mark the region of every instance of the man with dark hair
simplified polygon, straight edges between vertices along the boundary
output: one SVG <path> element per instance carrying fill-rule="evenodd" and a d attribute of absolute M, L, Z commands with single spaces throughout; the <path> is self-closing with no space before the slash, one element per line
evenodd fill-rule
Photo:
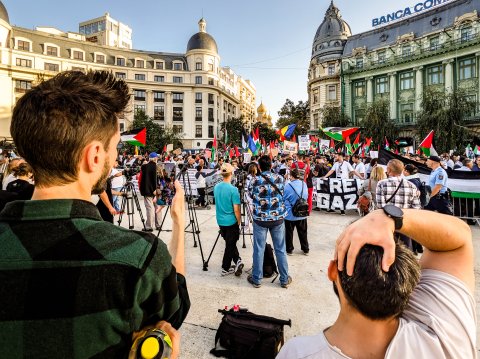
<path fill-rule="evenodd" d="M 429 185 L 431 189 L 430 201 L 425 207 L 426 210 L 437 211 L 444 214 L 452 214 L 450 207 L 450 203 L 448 193 L 448 176 L 446 171 L 442 168 L 441 163 L 441 159 L 437 156 L 430 156 L 425 164 L 432 170 L 429 177 Z"/>
<path fill-rule="evenodd" d="M 141 166 L 141 173 L 139 187 L 141 195 L 144 197 L 144 203 L 146 211 L 146 222 L 144 231 L 153 232 L 153 224 L 158 230 L 160 227 L 159 217 L 157 214 L 156 207 L 157 207 L 155 197 L 157 193 L 157 168 L 158 154 L 152 151 L 149 155 L 149 162 Z"/>
<path fill-rule="evenodd" d="M 117 155 L 117 145 L 120 139 L 118 117 L 130 101 L 130 92 L 126 83 L 109 72 L 82 72 L 61 73 L 31 89 L 17 103 L 13 112 L 11 132 L 19 152 L 31 165 L 34 171 L 36 184 L 32 201 L 16 201 L 8 204 L 0 214 L 0 285 L 2 292 L 0 299 L 0 346 L 3 352 L 15 356 L 38 358 L 122 358 L 128 356 L 134 333 L 151 326 L 163 327 L 173 338 L 175 350 L 174 355 L 178 355 L 178 335 L 165 320 L 178 330 L 186 315 L 190 306 L 184 275 L 184 193 L 178 182 L 171 210 L 173 230 L 169 253 L 165 244 L 152 234 L 131 231 L 103 221 L 91 201 L 91 195 L 103 191 L 108 175 Z"/>
<path fill-rule="evenodd" d="M 272 163 L 269 156 L 262 156 L 258 162 L 261 173 L 250 182 L 248 190 L 251 194 L 253 201 L 253 239 L 254 243 L 253 250 L 253 267 L 252 274 L 247 277 L 248 282 L 256 288 L 260 288 L 263 275 L 263 264 L 264 254 L 268 232 L 270 232 L 280 275 L 280 283 L 282 288 L 286 288 L 291 284 L 292 279 L 288 274 L 288 266 L 286 254 L 285 235 L 285 228 L 284 219 L 287 215 L 282 193 L 284 186 L 284 182 L 282 177 L 271 172 Z"/>
<path fill-rule="evenodd" d="M 311 359 L 324 358 L 476 358 L 476 324 L 474 292 L 473 251 L 471 232 L 468 226 L 457 218 L 432 212 L 407 209 L 390 209 L 375 211 L 350 225 L 337 240 L 334 260 L 329 263 L 328 274 L 340 301 L 340 312 L 334 324 L 316 336 L 294 338 L 283 347 L 277 359 L 307 358 Z M 414 239 L 423 245 L 426 249 L 419 263 L 410 251 L 394 241 L 394 234 L 396 230 Z"/>

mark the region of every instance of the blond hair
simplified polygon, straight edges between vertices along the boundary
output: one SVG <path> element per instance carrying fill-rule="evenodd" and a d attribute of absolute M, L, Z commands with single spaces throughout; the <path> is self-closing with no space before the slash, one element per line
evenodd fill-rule
<path fill-rule="evenodd" d="M 370 178 L 373 180 L 379 181 L 387 178 L 384 170 L 383 167 L 376 165 L 378 166 L 374 166 L 371 172 L 371 174 Z"/>

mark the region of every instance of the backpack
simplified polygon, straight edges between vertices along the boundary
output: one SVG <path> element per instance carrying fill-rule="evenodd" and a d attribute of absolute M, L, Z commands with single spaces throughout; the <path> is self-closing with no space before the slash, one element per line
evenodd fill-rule
<path fill-rule="evenodd" d="M 420 193 L 420 202 L 422 207 L 425 207 L 430 202 L 431 192 L 431 187 L 424 182 L 422 182 L 419 187 Z"/>
<path fill-rule="evenodd" d="M 295 163 L 295 167 L 298 171 L 301 179 L 302 177 L 304 181 L 306 180 L 308 173 L 307 174 L 307 169 L 308 165 L 307 164 L 303 162 L 304 165 L 302 169 L 299 167 L 298 163 Z"/>
<path fill-rule="evenodd" d="M 278 272 L 276 263 L 272 247 L 268 242 L 265 247 L 264 255 L 263 268 L 263 277 L 266 278 L 270 278 L 274 276 L 274 274 L 276 274 L 275 278 L 272 280 L 272 284 L 278 276 Z"/>
<path fill-rule="evenodd" d="M 224 315 L 215 337 L 215 347 L 209 352 L 217 357 L 224 357 L 234 359 L 274 359 L 284 343 L 284 325 L 291 326 L 291 320 L 283 320 L 271 317 L 259 315 L 250 312 L 246 309 L 241 309 L 238 311 L 231 310 L 217 310 Z M 217 349 L 218 342 L 222 348 Z"/>
<path fill-rule="evenodd" d="M 309 207 L 308 202 L 304 199 L 303 198 L 303 181 L 302 183 L 302 190 L 300 195 L 298 195 L 298 194 L 290 183 L 289 184 L 295 193 L 298 197 L 293 207 L 292 208 L 292 214 L 296 217 L 305 217 L 309 216 Z"/>
<path fill-rule="evenodd" d="M 357 205 L 358 210 L 360 215 L 363 216 L 367 215 L 370 211 L 372 207 L 372 203 L 371 184 L 371 179 L 369 179 L 369 183 L 368 190 L 362 195 L 358 198 Z"/>

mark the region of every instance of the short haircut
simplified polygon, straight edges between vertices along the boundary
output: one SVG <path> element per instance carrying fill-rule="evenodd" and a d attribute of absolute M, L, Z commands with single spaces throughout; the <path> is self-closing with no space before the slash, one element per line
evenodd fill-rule
<path fill-rule="evenodd" d="M 386 273 L 382 269 L 383 247 L 366 245 L 361 249 L 356 259 L 352 277 L 348 276 L 345 270 L 339 272 L 340 283 L 348 302 L 363 315 L 372 320 L 382 320 L 400 316 L 406 308 L 410 297 L 420 278 L 420 266 L 412 251 L 407 248 L 402 244 L 396 243 L 395 250 L 395 260 Z"/>
<path fill-rule="evenodd" d="M 13 111 L 12 121 L 10 130 L 18 151 L 32 167 L 35 175 L 36 186 L 45 187 L 56 185 L 65 185 L 78 180 L 79 164 L 85 146 L 92 141 L 101 141 L 106 151 L 110 144 L 110 140 L 118 130 L 118 121 L 117 116 L 124 110 L 130 100 L 129 87 L 124 81 L 116 79 L 112 73 L 105 71 L 90 71 L 86 73 L 78 71 L 71 71 L 61 73 L 31 89 L 18 101 Z"/>
<path fill-rule="evenodd" d="M 411 164 L 406 164 L 404 170 L 405 168 L 405 172 L 406 171 L 412 175 L 416 174 L 418 172 L 418 168 L 415 165 Z"/>
<path fill-rule="evenodd" d="M 22 163 L 12 171 L 15 177 L 25 176 L 29 174 L 33 173 L 32 167 L 27 163 L 26 162 Z"/>
<path fill-rule="evenodd" d="M 290 176 L 294 178 L 294 179 L 298 179 L 300 178 L 300 174 L 298 169 L 296 168 L 295 168 L 290 171 Z"/>
<path fill-rule="evenodd" d="M 404 167 L 404 163 L 397 159 L 393 159 L 388 162 L 387 167 L 393 174 L 400 175 L 403 173 Z"/>
<path fill-rule="evenodd" d="M 272 166 L 272 162 L 269 156 L 265 155 L 259 158 L 258 162 L 261 172 L 270 171 Z"/>
<path fill-rule="evenodd" d="M 352 158 L 359 159 L 360 158 L 358 154 L 354 154 L 352 157 Z"/>

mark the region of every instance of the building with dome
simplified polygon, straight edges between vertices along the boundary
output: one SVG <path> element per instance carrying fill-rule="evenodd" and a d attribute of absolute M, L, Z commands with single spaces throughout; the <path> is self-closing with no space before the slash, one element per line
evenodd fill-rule
<path fill-rule="evenodd" d="M 228 67 L 222 67 L 216 41 L 207 31 L 207 21 L 202 18 L 198 23 L 198 31 L 186 42 L 186 53 L 173 53 L 131 49 L 131 28 L 111 18 L 109 14 L 80 23 L 78 32 L 64 32 L 51 27 L 38 27 L 32 30 L 10 25 L 7 11 L 0 0 L 0 137 L 8 137 L 12 111 L 17 99 L 38 82 L 51 77 L 60 71 L 73 70 L 109 70 L 129 84 L 132 93 L 130 108 L 119 120 L 121 131 L 130 129 L 135 111 L 143 111 L 162 127 L 170 127 L 175 131 L 183 134 L 183 148 L 204 148 L 215 136 L 220 137 L 221 123 L 231 118 L 243 116 L 247 126 L 251 126 L 255 111 L 256 90 L 252 82 L 244 79 Z"/>
<path fill-rule="evenodd" d="M 421 104 L 424 91 L 428 88 L 449 92 L 455 89 L 462 89 L 468 98 L 477 103 L 477 110 L 470 114 L 467 123 L 472 130 L 480 131 L 480 117 L 478 107 L 480 92 L 479 70 L 480 58 L 480 0 L 432 1 L 428 0 L 420 2 L 410 9 L 410 13 L 419 12 L 415 15 L 402 18 L 396 21 L 390 21 L 398 11 L 380 18 L 385 25 L 362 33 L 352 35 L 348 24 L 342 20 L 340 13 L 332 1 L 314 38 L 311 61 L 308 76 L 308 88 L 311 107 L 311 130 L 317 130 L 321 124 L 321 108 L 330 104 L 338 107 L 351 118 L 354 125 L 361 126 L 368 104 L 380 99 L 387 99 L 390 104 L 390 116 L 399 128 L 401 135 L 413 137 L 417 114 L 421 109 Z"/>
<path fill-rule="evenodd" d="M 263 104 L 263 100 L 260 105 L 257 109 L 257 113 L 258 115 L 255 122 L 262 123 L 266 124 L 268 127 L 272 127 L 272 117 L 269 113 L 267 107 Z"/>

